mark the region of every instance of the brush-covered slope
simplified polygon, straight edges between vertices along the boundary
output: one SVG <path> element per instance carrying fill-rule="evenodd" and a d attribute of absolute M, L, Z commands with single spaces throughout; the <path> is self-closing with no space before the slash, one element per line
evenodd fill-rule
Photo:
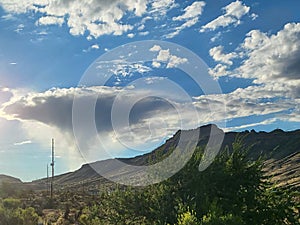
<path fill-rule="evenodd" d="M 280 185 L 290 185 L 299 188 L 300 186 L 300 171 L 299 167 L 300 157 L 300 130 L 285 132 L 278 129 L 271 132 L 255 132 L 254 130 L 242 132 L 229 132 L 225 134 L 221 150 L 228 146 L 230 151 L 231 144 L 239 137 L 242 138 L 245 146 L 250 146 L 249 157 L 255 159 L 262 156 L 265 161 L 265 173 L 270 176 L 272 180 L 277 182 Z M 117 167 L 113 166 L 114 159 L 108 159 L 110 160 L 99 161 L 84 165 L 76 171 L 54 177 L 56 185 L 61 187 L 74 186 L 86 183 L 87 184 L 96 184 L 98 185 L 110 183 L 97 173 L 94 168 L 99 171 L 106 177 L 122 175 L 127 175 L 128 172 L 126 166 L 121 166 Z M 126 159 L 125 158 L 117 159 L 127 164 L 139 166 L 148 164 L 151 158 L 152 163 L 158 160 L 158 154 L 160 159 L 169 154 L 177 145 L 181 135 L 190 135 L 191 131 L 178 131 L 175 135 L 164 143 L 164 144 L 153 151 L 144 155 Z M 198 146 L 205 146 L 208 141 L 211 129 L 217 130 L 220 135 L 223 131 L 218 128 L 214 125 L 207 125 L 199 128 Z M 46 183 L 45 179 L 32 182 L 41 187 Z M 133 177 L 138 174 L 129 174 Z M 187 141 L 186 145 L 190 144 Z"/>

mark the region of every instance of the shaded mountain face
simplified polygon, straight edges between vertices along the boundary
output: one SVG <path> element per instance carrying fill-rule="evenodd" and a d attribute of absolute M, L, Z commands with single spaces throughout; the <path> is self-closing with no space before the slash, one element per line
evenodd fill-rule
<path fill-rule="evenodd" d="M 221 148 L 221 152 L 227 146 L 230 151 L 233 142 L 238 138 L 242 138 L 245 146 L 251 146 L 249 153 L 249 158 L 254 159 L 261 157 L 265 160 L 265 173 L 270 176 L 272 180 L 277 182 L 280 185 L 289 185 L 300 188 L 300 170 L 299 166 L 300 158 L 300 130 L 285 132 L 279 129 L 271 132 L 255 132 L 254 130 L 242 132 L 231 132 L 225 133 L 214 125 L 206 125 L 195 130 L 200 134 L 196 144 L 204 148 L 208 142 L 212 129 L 217 130 L 219 135 L 224 133 L 224 137 Z M 168 140 L 164 144 L 153 151 L 144 155 L 139 156 L 132 158 L 126 158 L 112 159 L 90 163 L 82 166 L 79 170 L 65 174 L 60 175 L 55 177 L 55 182 L 58 187 L 75 187 L 81 184 L 107 184 L 111 182 L 101 176 L 94 170 L 95 168 L 99 171 L 106 177 L 123 175 L 129 172 L 125 166 L 116 167 L 112 167 L 113 161 L 118 160 L 126 164 L 138 166 L 147 165 L 151 162 L 159 161 L 170 154 L 178 144 L 181 135 L 190 135 L 191 131 L 178 131 Z M 46 179 L 41 179 L 31 183 L 31 185 L 35 185 L 41 188 L 45 187 Z M 132 177 L 139 175 L 137 174 L 131 174 Z M 188 145 L 188 139 L 185 144 Z"/>

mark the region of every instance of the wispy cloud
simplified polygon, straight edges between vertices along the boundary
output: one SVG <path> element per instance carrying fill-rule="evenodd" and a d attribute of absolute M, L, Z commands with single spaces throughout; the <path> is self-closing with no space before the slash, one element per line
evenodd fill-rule
<path fill-rule="evenodd" d="M 149 14 L 155 17 L 155 19 L 158 19 L 163 16 L 166 16 L 167 12 L 176 7 L 180 5 L 178 4 L 176 4 L 175 0 L 155 0 L 151 3 L 151 7 L 149 13 Z"/>
<path fill-rule="evenodd" d="M 206 4 L 205 2 L 201 1 L 198 1 L 194 2 L 189 6 L 186 7 L 183 14 L 172 18 L 173 21 L 180 22 L 185 22 L 179 26 L 175 27 L 173 32 L 170 33 L 164 36 L 167 38 L 172 38 L 178 35 L 183 30 L 190 27 L 194 26 L 199 20 L 199 18 L 202 14 L 204 7 Z"/>
<path fill-rule="evenodd" d="M 272 124 L 278 120 L 275 118 L 270 118 L 272 119 L 268 119 L 261 122 L 247 124 L 239 125 L 241 126 L 229 127 L 224 128 L 222 129 L 226 132 L 233 131 L 242 130 L 253 127 L 259 126 Z"/>
<path fill-rule="evenodd" d="M 13 16 L 15 15 L 10 14 L 6 14 L 6 15 L 1 16 L 1 19 L 6 20 L 15 20 L 17 19 Z"/>
<path fill-rule="evenodd" d="M 27 141 L 18 142 L 14 143 L 15 146 L 19 146 L 28 144 L 32 144 L 32 141 L 30 140 L 25 140 Z"/>
<path fill-rule="evenodd" d="M 236 1 L 231 3 L 223 8 L 224 12 L 224 14 L 218 17 L 205 25 L 201 27 L 200 32 L 204 32 L 209 30 L 213 30 L 213 31 L 219 28 L 220 27 L 226 27 L 230 25 L 238 26 L 241 22 L 241 20 L 240 19 L 250 11 L 250 7 L 242 3 L 243 2 L 238 0 Z"/>
<path fill-rule="evenodd" d="M 24 24 L 19 24 L 15 30 L 15 32 L 20 33 L 24 30 L 25 26 Z"/>

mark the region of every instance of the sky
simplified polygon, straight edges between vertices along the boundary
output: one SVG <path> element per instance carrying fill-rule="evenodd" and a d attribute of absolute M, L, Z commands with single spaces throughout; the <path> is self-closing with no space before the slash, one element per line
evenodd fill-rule
<path fill-rule="evenodd" d="M 255 1 L 245 0 L 241 1 L 219 0 L 202 1 L 156 0 L 72 0 L 0 0 L 0 173 L 14 176 L 28 181 L 46 176 L 46 171 L 51 159 L 51 138 L 55 138 L 56 168 L 57 174 L 80 168 L 83 163 L 117 157 L 131 157 L 149 152 L 169 138 L 179 129 L 191 129 L 213 122 L 225 131 L 241 131 L 245 130 L 270 131 L 279 128 L 288 131 L 298 129 L 300 124 L 300 2 L 293 0 Z"/>

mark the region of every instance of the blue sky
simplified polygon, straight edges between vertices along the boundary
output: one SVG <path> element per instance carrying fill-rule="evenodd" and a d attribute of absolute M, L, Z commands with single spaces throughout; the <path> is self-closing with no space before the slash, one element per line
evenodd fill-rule
<path fill-rule="evenodd" d="M 252 1 L 248 0 L 240 1 L 219 0 L 203 1 L 149 0 L 103 0 L 75 1 L 41 0 L 0 0 L 0 172 L 29 180 L 45 176 L 46 167 L 49 162 L 51 138 L 55 137 L 57 153 L 57 174 L 76 169 L 83 163 L 111 157 L 127 157 L 142 154 L 158 146 L 178 129 L 194 128 L 207 123 L 216 123 L 226 131 L 240 131 L 250 129 L 270 131 L 277 128 L 288 130 L 298 129 L 300 124 L 299 107 L 300 99 L 300 2 L 292 0 L 282 1 Z M 84 115 L 75 131 L 72 119 L 74 96 L 82 104 L 93 99 L 96 105 L 92 117 L 95 123 L 95 133 L 86 123 Z M 204 61 L 202 65 L 195 65 L 191 52 Z M 181 68 L 202 67 L 192 71 L 197 75 L 191 76 Z M 120 105 L 116 114 L 111 113 L 115 101 Z M 119 118 L 129 121 L 127 125 L 123 120 L 114 127 Z M 216 88 L 212 91 L 206 91 L 210 84 Z M 89 111 L 83 107 L 80 116 Z M 129 61 L 134 57 L 145 60 Z M 119 49 L 121 45 L 130 46 Z M 110 59 L 109 64 L 103 59 Z M 127 117 L 126 108 L 130 111 Z"/>

